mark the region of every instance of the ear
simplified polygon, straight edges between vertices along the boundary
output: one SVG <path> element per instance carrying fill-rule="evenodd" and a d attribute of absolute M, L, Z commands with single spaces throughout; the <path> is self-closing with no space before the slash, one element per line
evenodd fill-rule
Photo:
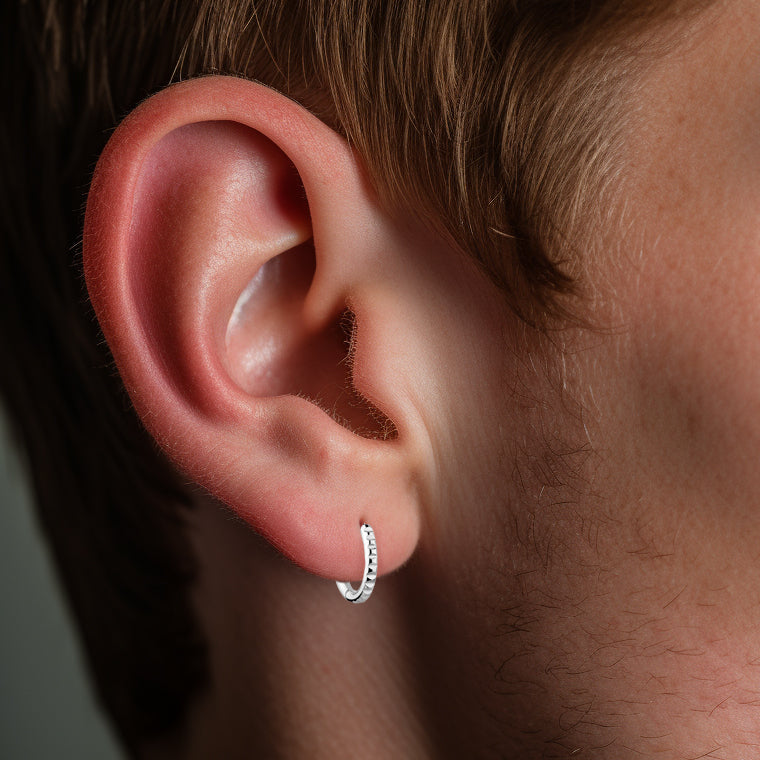
<path fill-rule="evenodd" d="M 346 142 L 314 116 L 280 94 L 248 80 L 209 76 L 169 87 L 142 104 L 116 129 L 98 164 L 88 197 L 84 239 L 85 276 L 90 297 L 125 386 L 145 426 L 176 465 L 305 569 L 335 579 L 361 578 L 363 563 L 360 522 L 371 523 L 378 539 L 380 573 L 394 570 L 410 556 L 418 540 L 425 437 L 404 384 L 402 366 L 389 354 L 381 317 L 401 247 L 393 227 L 379 209 Z"/>

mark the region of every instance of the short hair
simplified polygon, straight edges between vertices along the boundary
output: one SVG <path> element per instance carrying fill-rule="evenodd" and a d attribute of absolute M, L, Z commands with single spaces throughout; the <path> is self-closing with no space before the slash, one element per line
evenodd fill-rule
<path fill-rule="evenodd" d="M 578 290 L 579 250 L 569 245 L 575 231 L 601 217 L 605 193 L 612 188 L 624 132 L 626 94 L 635 83 L 641 42 L 658 21 L 676 16 L 686 5 L 669 0 L 397 0 L 194 0 L 189 2 L 110 0 L 29 0 L 4 4 L 0 13 L 6 113 L 0 139 L 0 161 L 6 178 L 1 208 L 4 253 L 0 273 L 5 295 L 0 303 L 4 362 L 0 371 L 0 386 L 17 439 L 26 453 L 40 519 L 80 630 L 96 690 L 127 750 L 180 726 L 190 702 L 208 683 L 208 665 L 203 633 L 191 607 L 189 592 L 198 570 L 183 528 L 193 491 L 159 453 L 132 410 L 86 298 L 79 252 L 84 201 L 94 163 L 116 122 L 148 95 L 179 79 L 210 73 L 234 74 L 262 82 L 299 101 L 345 137 L 363 160 L 382 202 L 391 210 L 409 208 L 478 261 L 519 316 L 537 328 L 573 314 L 567 305 Z"/>

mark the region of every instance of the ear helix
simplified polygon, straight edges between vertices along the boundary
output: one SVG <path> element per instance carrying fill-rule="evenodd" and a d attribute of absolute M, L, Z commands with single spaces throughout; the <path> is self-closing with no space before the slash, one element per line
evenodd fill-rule
<path fill-rule="evenodd" d="M 360 530 L 364 550 L 365 564 L 363 579 L 359 587 L 355 589 L 347 582 L 336 582 L 340 592 L 346 600 L 352 603 L 363 603 L 367 601 L 372 593 L 376 582 L 378 562 L 376 541 L 373 529 L 367 523 L 363 523 Z"/>

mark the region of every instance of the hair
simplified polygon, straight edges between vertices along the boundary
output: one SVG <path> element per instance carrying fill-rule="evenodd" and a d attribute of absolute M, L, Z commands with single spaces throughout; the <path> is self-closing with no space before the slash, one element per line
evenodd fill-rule
<path fill-rule="evenodd" d="M 0 213 L 5 248 L 0 273 L 3 284 L 0 387 L 17 440 L 26 454 L 39 516 L 79 627 L 97 693 L 127 750 L 137 753 L 142 743 L 178 728 L 193 698 L 209 684 L 206 645 L 189 598 L 198 569 L 183 529 L 190 491 L 147 435 L 132 410 L 85 296 L 79 249 L 84 204 L 92 168 L 113 126 L 144 98 L 176 80 L 215 72 L 260 80 L 302 103 L 348 139 L 364 162 L 381 200 L 391 209 L 413 208 L 429 225 L 474 257 L 525 321 L 539 327 L 569 315 L 568 298 L 579 289 L 580 252 L 569 243 L 578 230 L 593 223 L 614 180 L 626 123 L 622 111 L 643 34 L 679 4 L 657 0 L 410 0 L 195 0 L 176 4 L 168 0 L 20 0 L 0 10 L 6 112 L 0 142 L 5 184 Z"/>

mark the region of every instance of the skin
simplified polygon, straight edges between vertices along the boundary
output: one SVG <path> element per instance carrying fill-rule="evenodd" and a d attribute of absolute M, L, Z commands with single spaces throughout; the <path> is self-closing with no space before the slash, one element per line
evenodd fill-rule
<path fill-rule="evenodd" d="M 405 267 L 397 299 L 415 299 L 417 408 L 429 447 L 420 507 L 420 539 L 409 562 L 380 579 L 372 600 L 357 608 L 342 601 L 332 583 L 293 566 L 214 501 L 201 495 L 189 529 L 203 568 L 195 602 L 212 645 L 213 687 L 196 707 L 183 741 L 149 749 L 148 756 L 329 758 L 424 757 L 752 758 L 760 745 L 760 585 L 757 581 L 760 529 L 755 513 L 760 480 L 755 454 L 760 448 L 760 342 L 755 338 L 760 319 L 755 293 L 760 292 L 760 47 L 760 7 L 750 0 L 721 3 L 698 20 L 675 48 L 653 61 L 634 97 L 617 200 L 587 266 L 589 328 L 567 330 L 549 340 L 532 335 L 507 309 L 493 287 L 467 260 L 403 219 L 394 221 L 419 256 Z"/>

